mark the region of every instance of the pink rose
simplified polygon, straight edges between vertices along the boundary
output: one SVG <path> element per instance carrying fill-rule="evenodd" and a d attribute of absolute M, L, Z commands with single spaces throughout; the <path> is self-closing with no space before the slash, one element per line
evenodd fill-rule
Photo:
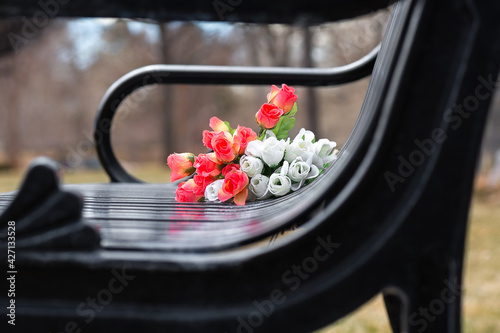
<path fill-rule="evenodd" d="M 200 154 L 196 157 L 193 165 L 196 169 L 196 171 L 200 176 L 205 177 L 217 177 L 221 172 L 222 166 L 223 168 L 222 162 L 217 159 L 215 153 L 209 153 L 207 154 Z"/>
<path fill-rule="evenodd" d="M 238 126 L 233 136 L 233 142 L 237 142 L 239 144 L 239 148 L 238 155 L 240 155 L 244 154 L 246 148 L 249 142 L 253 141 L 257 139 L 257 135 L 252 129 L 242 126 Z"/>
<path fill-rule="evenodd" d="M 294 93 L 294 88 L 289 87 L 285 84 L 283 84 L 281 89 L 274 85 L 272 86 L 271 93 L 267 94 L 268 103 L 275 105 L 283 110 L 285 115 L 286 114 L 291 111 L 298 97 Z"/>
<path fill-rule="evenodd" d="M 202 138 L 203 144 L 208 148 L 213 150 L 211 142 L 213 137 L 216 133 L 217 132 L 207 131 L 209 130 L 204 130 L 202 134 L 203 136 L 203 140 Z"/>
<path fill-rule="evenodd" d="M 188 153 L 183 153 L 179 154 L 175 153 L 168 156 L 167 161 L 168 165 L 172 171 L 170 177 L 172 182 L 179 179 L 190 175 L 194 173 L 195 169 L 193 165 L 195 158 L 194 154 Z"/>
<path fill-rule="evenodd" d="M 232 142 L 232 138 L 229 132 L 219 132 L 213 136 L 211 143 L 213 149 L 217 158 L 221 161 L 225 163 L 230 163 L 236 158 L 239 151 L 239 145 Z"/>
<path fill-rule="evenodd" d="M 196 202 L 200 200 L 203 196 L 196 195 L 195 193 L 196 185 L 193 179 L 191 179 L 186 182 L 184 182 L 180 183 L 176 191 L 176 201 L 179 202 Z"/>
<path fill-rule="evenodd" d="M 240 170 L 240 166 L 241 165 L 237 164 L 232 163 L 234 164 L 229 164 L 225 166 L 222 170 L 222 173 L 223 177 L 226 177 L 227 173 L 234 170 Z"/>
<path fill-rule="evenodd" d="M 208 185 L 212 183 L 218 179 L 211 177 L 204 177 L 199 175 L 195 175 L 193 178 L 194 181 L 196 186 L 195 187 L 193 191 L 195 195 L 200 196 L 204 196 L 205 190 Z"/>
<path fill-rule="evenodd" d="M 239 206 L 244 206 L 248 195 L 248 191 L 247 186 L 249 182 L 248 176 L 244 172 L 240 170 L 233 170 L 226 174 L 222 187 L 219 191 L 218 196 L 219 200 L 226 201 L 234 197 L 234 203 Z"/>
<path fill-rule="evenodd" d="M 262 105 L 262 106 L 256 115 L 256 120 L 259 125 L 267 129 L 271 129 L 276 126 L 281 116 L 283 115 L 284 111 L 276 106 L 272 104 L 267 103 Z"/>
<path fill-rule="evenodd" d="M 221 132 L 229 131 L 229 128 L 223 121 L 216 117 L 212 117 L 210 120 L 210 127 L 216 132 Z"/>

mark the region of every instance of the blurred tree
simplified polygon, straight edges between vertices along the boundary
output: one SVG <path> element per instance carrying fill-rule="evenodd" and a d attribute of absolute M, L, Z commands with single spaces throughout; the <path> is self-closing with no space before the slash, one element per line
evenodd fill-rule
<path fill-rule="evenodd" d="M 295 66 L 335 66 L 352 61 L 366 53 L 376 44 L 383 31 L 384 15 L 376 14 L 371 20 L 365 19 L 349 23 L 343 22 L 311 28 L 306 32 L 301 26 L 185 23 L 171 22 L 162 24 L 144 23 L 141 29 L 131 29 L 131 22 L 126 20 L 105 20 L 53 21 L 37 38 L 38 42 L 30 43 L 14 56 L 0 58 L 0 97 L 6 102 L 0 107 L 11 112 L 2 111 L 0 141 L 6 142 L 8 136 L 13 144 L 7 144 L 12 154 L 30 151 L 33 155 L 48 154 L 64 159 L 81 160 L 94 157 L 92 131 L 92 125 L 97 107 L 104 93 L 115 80 L 133 69 L 154 63 L 214 65 Z M 168 153 L 175 151 L 202 151 L 201 131 L 207 129 L 210 116 L 217 116 L 234 124 L 254 125 L 254 114 L 265 99 L 269 87 L 158 85 L 137 92 L 128 97 L 120 107 L 113 129 L 113 144 L 119 156 L 126 160 L 139 160 L 158 159 L 164 163 Z M 318 103 L 307 106 L 307 91 L 298 87 L 301 111 L 298 117 L 298 126 L 314 129 L 306 110 L 317 110 L 320 126 L 315 130 L 341 142 L 348 136 L 359 110 L 367 79 L 339 88 L 316 88 Z M 79 35 L 75 35 L 75 26 L 82 21 L 89 24 L 79 28 Z"/>
<path fill-rule="evenodd" d="M 161 123 L 163 124 L 163 145 L 166 156 L 174 152 L 174 125 L 172 121 L 174 112 L 173 111 L 174 104 L 173 99 L 172 87 L 167 87 L 163 90 L 162 101 L 162 119 Z M 165 64 L 172 63 L 172 51 L 170 47 L 170 44 L 173 38 L 171 34 L 166 30 L 168 29 L 165 23 L 158 23 L 160 31 L 160 39 L 159 43 L 160 51 L 160 63 Z"/>
<path fill-rule="evenodd" d="M 484 143 L 484 146 L 489 155 L 500 149 L 500 91 L 497 90 L 490 108 L 487 125 Z"/>
<path fill-rule="evenodd" d="M 308 115 L 309 121 L 309 128 L 317 137 L 321 137 L 320 130 L 318 126 L 318 113 L 317 96 L 315 88 L 307 88 L 307 106 L 306 110 Z M 313 33 L 310 27 L 306 26 L 303 29 L 304 41 L 303 45 L 304 53 L 304 67 L 314 67 L 312 55 L 313 51 Z"/>
<path fill-rule="evenodd" d="M 0 21 L 0 56 L 14 52 L 15 50 L 12 43 L 12 39 L 8 37 L 13 35 L 11 34 L 19 35 L 23 27 L 24 23 L 19 19 L 7 19 Z"/>
<path fill-rule="evenodd" d="M 0 147 L 5 150 L 6 157 L 5 166 L 11 168 L 19 167 L 19 152 L 21 151 L 20 136 L 19 111 L 16 107 L 19 100 L 19 92 L 15 89 L 11 89 L 13 76 L 14 78 L 16 74 L 16 54 L 23 51 L 23 47 L 26 43 L 17 44 L 14 37 L 22 35 L 23 29 L 26 29 L 26 23 L 19 19 L 0 20 L 0 57 L 3 61 L 0 71 L 0 86 L 2 91 L 6 92 L 10 92 L 3 101 L 3 108 L 2 112 L 4 121 L 0 121 L 0 124 L 4 123 L 4 135 L 0 137 Z M 36 33 L 31 37 L 34 39 L 38 37 L 40 33 Z"/>

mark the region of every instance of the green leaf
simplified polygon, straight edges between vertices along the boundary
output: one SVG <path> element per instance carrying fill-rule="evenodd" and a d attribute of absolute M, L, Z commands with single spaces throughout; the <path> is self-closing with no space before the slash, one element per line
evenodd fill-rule
<path fill-rule="evenodd" d="M 285 118 L 286 117 L 281 117 L 276 125 L 272 130 L 273 133 L 277 136 L 278 133 L 280 132 L 281 126 Z"/>
<path fill-rule="evenodd" d="M 229 129 L 230 134 L 233 135 L 235 131 L 235 129 L 232 129 L 229 122 L 228 121 L 224 121 L 224 125 L 225 123 L 226 125 Z"/>
<path fill-rule="evenodd" d="M 264 167 L 262 173 L 264 175 L 268 177 L 270 177 L 274 172 L 275 170 L 276 169 L 269 166 L 263 161 Z"/>
<path fill-rule="evenodd" d="M 283 118 L 279 121 L 281 121 L 281 125 L 280 125 L 279 129 L 277 129 L 275 133 L 278 140 L 285 139 L 288 137 L 288 132 L 294 127 L 295 123 L 295 118 Z"/>
<path fill-rule="evenodd" d="M 278 140 L 284 139 L 288 138 L 288 131 L 292 129 L 295 124 L 295 120 L 294 116 L 297 112 L 298 111 L 297 107 L 297 103 L 294 103 L 294 104 L 290 112 L 285 115 L 282 116 L 275 127 L 272 130 L 274 134 L 275 134 Z"/>
<path fill-rule="evenodd" d="M 286 119 L 283 124 L 282 127 L 283 128 L 285 127 L 287 131 L 291 130 L 294 127 L 296 119 L 294 118 L 288 118 L 290 119 Z"/>
<path fill-rule="evenodd" d="M 260 128 L 259 132 L 258 137 L 257 139 L 261 141 L 263 141 L 264 138 L 266 134 L 266 129 L 264 127 L 260 127 Z"/>

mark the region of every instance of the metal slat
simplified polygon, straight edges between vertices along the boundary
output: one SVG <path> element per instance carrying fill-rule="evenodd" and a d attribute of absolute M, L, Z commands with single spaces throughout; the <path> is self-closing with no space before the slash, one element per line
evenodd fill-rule
<path fill-rule="evenodd" d="M 294 201 L 301 200 L 300 192 L 314 191 L 313 183 L 294 193 L 285 197 L 254 202 L 250 202 L 245 206 L 239 207 L 232 204 L 210 203 L 175 203 L 175 184 L 132 184 L 116 183 L 114 184 L 101 184 L 67 185 L 66 189 L 81 192 L 84 197 L 83 218 L 98 229 L 102 237 L 101 246 L 110 249 L 129 248 L 152 250 L 179 250 L 205 247 L 220 242 L 221 244 L 252 236 L 252 231 L 261 231 L 263 227 L 270 229 L 276 229 L 282 226 L 282 221 L 277 220 L 276 204 L 286 210 L 294 206 Z"/>

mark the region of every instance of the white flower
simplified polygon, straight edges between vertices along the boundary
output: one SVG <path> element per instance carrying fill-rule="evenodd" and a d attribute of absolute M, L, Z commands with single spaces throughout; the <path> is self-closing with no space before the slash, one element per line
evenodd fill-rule
<path fill-rule="evenodd" d="M 290 163 L 298 157 L 302 157 L 304 161 L 308 160 L 310 156 L 314 154 L 314 150 L 313 143 L 315 136 L 313 132 L 306 130 L 302 128 L 291 143 L 287 145 L 284 159 Z"/>
<path fill-rule="evenodd" d="M 266 176 L 261 174 L 257 174 L 256 176 L 250 179 L 249 188 L 251 193 L 255 195 L 257 199 L 263 199 L 268 198 L 272 194 L 268 191 L 269 177 Z"/>
<path fill-rule="evenodd" d="M 293 141 L 300 140 L 313 143 L 312 142 L 314 141 L 315 137 L 314 133 L 312 131 L 306 130 L 303 128 L 301 128 L 301 129 L 294 139 Z"/>
<path fill-rule="evenodd" d="M 280 163 L 283 158 L 285 149 L 287 145 L 288 141 L 281 140 L 277 140 L 275 134 L 271 131 L 266 131 L 266 133 L 263 141 L 257 140 L 251 141 L 247 146 L 245 151 L 245 155 L 260 158 L 268 165 L 272 167 L 276 167 Z"/>
<path fill-rule="evenodd" d="M 274 137 L 271 136 L 263 141 L 263 149 L 261 153 L 261 157 L 265 163 L 271 167 L 276 167 L 283 159 L 287 142 L 283 140 L 278 140 Z"/>
<path fill-rule="evenodd" d="M 261 159 L 256 157 L 244 155 L 240 160 L 240 164 L 241 170 L 245 172 L 248 176 L 249 177 L 254 177 L 259 174 L 261 174 L 263 169 L 264 165 Z"/>
<path fill-rule="evenodd" d="M 291 179 L 287 176 L 289 168 L 289 164 L 285 160 L 283 166 L 279 168 L 276 172 L 272 174 L 269 180 L 268 190 L 275 196 L 280 197 L 278 196 L 283 196 L 290 192 L 291 188 Z"/>
<path fill-rule="evenodd" d="M 254 140 L 254 141 L 249 142 L 245 151 L 245 155 L 261 158 L 262 156 L 262 152 L 264 148 L 264 144 L 262 141 L 258 140 Z"/>
<path fill-rule="evenodd" d="M 288 172 L 289 178 L 294 182 L 291 187 L 292 191 L 295 191 L 302 187 L 305 181 L 305 180 L 312 179 L 316 178 L 319 174 L 319 169 L 315 165 L 311 163 L 312 161 L 312 155 L 307 161 L 303 161 L 301 157 L 297 157 L 290 165 Z"/>
<path fill-rule="evenodd" d="M 290 163 L 298 157 L 302 157 L 304 161 L 309 159 L 314 153 L 314 147 L 312 142 L 301 139 L 296 138 L 286 147 L 285 160 Z"/>
<path fill-rule="evenodd" d="M 325 165 L 331 162 L 337 158 L 336 154 L 335 154 L 334 150 L 336 146 L 336 142 L 331 141 L 327 139 L 321 139 L 313 144 L 314 149 L 314 153 L 313 164 L 320 168 L 324 168 L 324 164 Z"/>
<path fill-rule="evenodd" d="M 204 196 L 207 201 L 214 201 L 218 200 L 218 193 L 221 188 L 222 188 L 224 182 L 223 178 L 208 185 L 205 190 Z"/>
<path fill-rule="evenodd" d="M 278 197 L 283 196 L 290 192 L 291 188 L 291 181 L 289 177 L 277 173 L 273 173 L 275 174 L 272 174 L 269 180 L 269 187 L 268 185 L 269 192 Z"/>
<path fill-rule="evenodd" d="M 311 166 L 307 162 L 303 161 L 301 157 L 297 157 L 290 165 L 288 172 L 288 175 L 290 179 L 294 182 L 299 182 L 305 179 L 308 175 L 311 170 Z"/>

